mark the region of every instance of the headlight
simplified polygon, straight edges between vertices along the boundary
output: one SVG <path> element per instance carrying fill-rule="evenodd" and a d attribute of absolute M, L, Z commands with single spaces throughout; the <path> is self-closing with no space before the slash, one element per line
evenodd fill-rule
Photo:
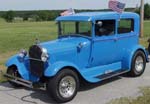
<path fill-rule="evenodd" d="M 41 59 L 44 63 L 45 62 L 48 60 L 49 56 L 47 50 L 48 49 L 42 48 L 42 52 Z"/>
<path fill-rule="evenodd" d="M 27 51 L 23 49 L 21 49 L 18 55 L 20 58 L 24 58 L 27 54 Z"/>

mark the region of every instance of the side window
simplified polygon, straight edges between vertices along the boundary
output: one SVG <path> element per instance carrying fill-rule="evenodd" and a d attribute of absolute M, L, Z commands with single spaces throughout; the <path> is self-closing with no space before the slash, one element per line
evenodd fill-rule
<path fill-rule="evenodd" d="M 115 33 L 115 20 L 98 20 L 97 22 L 96 20 L 95 29 L 95 35 L 98 36 L 108 36 L 116 34 Z"/>
<path fill-rule="evenodd" d="M 91 36 L 91 32 L 92 24 L 91 22 L 79 22 L 78 26 L 79 24 L 78 29 L 79 34 L 82 34 L 87 36 Z"/>
<path fill-rule="evenodd" d="M 76 30 L 75 29 L 75 22 L 68 21 L 66 22 L 61 22 L 61 34 L 66 34 L 64 35 L 69 34 L 74 34 Z"/>
<path fill-rule="evenodd" d="M 132 19 L 121 19 L 119 22 L 118 30 L 118 34 L 120 34 L 129 33 L 134 31 L 134 20 Z"/>

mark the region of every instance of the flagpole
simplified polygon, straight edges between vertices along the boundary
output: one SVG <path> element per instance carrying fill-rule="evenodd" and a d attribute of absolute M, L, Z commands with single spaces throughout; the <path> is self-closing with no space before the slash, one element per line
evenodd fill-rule
<path fill-rule="evenodd" d="M 144 36 L 143 32 L 144 26 L 144 0 L 141 0 L 140 13 L 140 18 L 141 16 L 140 21 L 140 25 L 141 23 L 140 28 L 140 37 L 143 37 Z"/>

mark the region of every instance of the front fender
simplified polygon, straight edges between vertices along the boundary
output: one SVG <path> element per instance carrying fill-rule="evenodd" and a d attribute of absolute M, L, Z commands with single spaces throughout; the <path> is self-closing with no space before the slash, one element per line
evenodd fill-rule
<path fill-rule="evenodd" d="M 5 67 L 11 67 L 9 66 L 15 65 L 17 68 L 19 73 L 23 79 L 28 80 L 29 80 L 29 73 L 26 67 L 24 62 L 20 62 L 18 56 L 19 55 L 15 55 L 13 56 L 7 61 L 5 65 L 7 66 Z"/>
<path fill-rule="evenodd" d="M 52 77 L 52 76 L 56 75 L 56 73 L 60 71 L 62 68 L 67 67 L 72 67 L 76 69 L 78 72 L 79 70 L 79 68 L 75 65 L 73 63 L 62 61 L 58 62 L 57 62 L 53 64 L 49 65 L 49 67 L 45 70 L 44 75 L 48 77 Z"/>
<path fill-rule="evenodd" d="M 129 69 L 130 70 L 131 69 L 132 59 L 136 51 L 141 50 L 143 51 L 146 57 L 146 61 L 148 61 L 148 55 L 144 47 L 140 45 L 138 45 L 132 48 L 126 52 L 123 58 L 123 68 L 125 69 Z"/>

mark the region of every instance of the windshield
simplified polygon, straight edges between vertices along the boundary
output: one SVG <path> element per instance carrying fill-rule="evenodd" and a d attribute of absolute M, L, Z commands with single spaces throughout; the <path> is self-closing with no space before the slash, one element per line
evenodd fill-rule
<path fill-rule="evenodd" d="M 61 36 L 70 35 L 78 35 L 81 36 L 79 35 L 85 36 L 89 36 L 90 37 L 91 36 L 92 24 L 91 22 L 81 22 L 67 21 L 61 21 L 63 22 L 59 22 L 59 33 Z"/>

